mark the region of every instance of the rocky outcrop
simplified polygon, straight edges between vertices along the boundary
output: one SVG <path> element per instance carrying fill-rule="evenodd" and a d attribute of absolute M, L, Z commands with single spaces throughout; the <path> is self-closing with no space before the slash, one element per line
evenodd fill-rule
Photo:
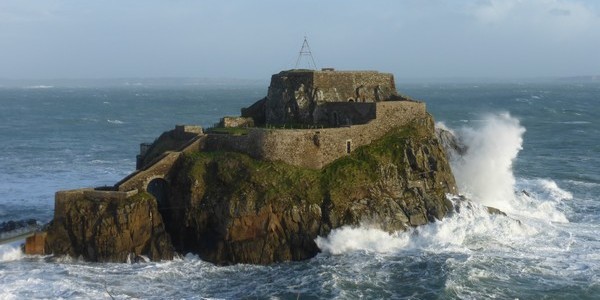
<path fill-rule="evenodd" d="M 438 138 L 446 152 L 449 159 L 457 158 L 465 155 L 468 149 L 466 145 L 458 138 L 452 133 L 454 132 L 441 128 L 436 128 L 435 131 Z"/>
<path fill-rule="evenodd" d="M 203 259 L 220 265 L 239 263 L 265 264 L 282 261 L 307 259 L 320 252 L 315 242 L 316 236 L 325 236 L 333 229 L 343 226 L 357 226 L 364 224 L 392 232 L 442 219 L 453 206 L 446 198 L 446 193 L 456 193 L 456 185 L 441 143 L 435 134 L 432 117 L 428 116 L 388 131 L 383 137 L 359 148 L 321 169 L 310 169 L 277 162 L 258 160 L 237 152 L 199 151 L 183 154 L 165 177 L 159 199 L 145 192 L 121 199 L 107 197 L 98 199 L 91 196 L 109 192 L 85 192 L 68 201 L 62 201 L 60 211 L 48 228 L 47 253 L 65 254 L 93 261 L 126 261 L 133 257 L 146 256 L 152 260 L 171 259 L 176 251 L 180 253 L 196 253 Z"/>
<path fill-rule="evenodd" d="M 55 216 L 47 231 L 46 252 L 85 258 L 92 261 L 126 261 L 134 257 L 146 256 L 152 260 L 169 259 L 176 253 L 197 253 L 202 259 L 221 265 L 240 263 L 265 264 L 282 261 L 308 259 L 319 252 L 315 239 L 343 226 L 367 225 L 392 232 L 442 219 L 452 207 L 445 194 L 458 192 L 442 143 L 458 149 L 458 144 L 447 134 L 436 135 L 432 117 L 426 111 L 425 104 L 397 95 L 392 74 L 369 71 L 338 72 L 328 69 L 323 71 L 301 70 L 284 71 L 273 76 L 267 97 L 242 111 L 243 118 L 223 118 L 222 126 L 204 131 L 198 126 L 182 125 L 160 136 L 153 144 L 141 144 L 136 171 L 112 187 L 59 192 L 56 197 Z M 247 129 L 234 126 L 249 126 L 253 123 L 267 127 Z"/>
<path fill-rule="evenodd" d="M 152 260 L 173 259 L 174 252 L 169 236 L 165 231 L 163 221 L 158 209 L 156 200 L 148 193 L 140 193 L 126 199 L 93 199 L 82 195 L 65 203 L 61 211 L 62 215 L 54 218 L 48 228 L 48 233 L 46 241 L 47 253 L 53 253 L 57 255 L 69 255 L 73 257 L 81 257 L 89 261 L 102 261 L 123 262 L 145 256 Z"/>
<path fill-rule="evenodd" d="M 219 264 L 245 263 L 264 264 L 280 261 L 308 259 L 319 251 L 314 241 L 318 235 L 326 236 L 332 229 L 347 225 L 369 224 L 390 231 L 402 230 L 443 218 L 452 206 L 444 194 L 456 192 L 454 179 L 439 140 L 435 137 L 431 118 L 414 121 L 411 125 L 395 129 L 370 145 L 358 148 L 350 155 L 338 160 L 321 170 L 311 170 L 274 162 L 258 161 L 243 154 L 230 152 L 201 152 L 185 156 L 171 180 L 172 190 L 166 209 L 162 213 L 169 233 L 177 251 L 198 253 L 201 258 Z"/>

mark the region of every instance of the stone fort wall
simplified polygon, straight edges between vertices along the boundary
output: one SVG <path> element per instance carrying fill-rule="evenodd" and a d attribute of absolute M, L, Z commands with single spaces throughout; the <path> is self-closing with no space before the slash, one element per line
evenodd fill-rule
<path fill-rule="evenodd" d="M 375 103 L 375 112 L 376 118 L 367 124 L 336 128 L 314 129 L 271 129 L 251 128 L 247 135 L 238 136 L 223 134 L 208 134 L 204 150 L 211 151 L 218 150 L 243 152 L 255 158 L 273 161 L 280 161 L 297 166 L 318 169 L 347 154 L 360 146 L 368 144 L 381 137 L 392 128 L 405 125 L 414 120 L 427 117 L 425 103 L 413 101 L 387 101 Z"/>
<path fill-rule="evenodd" d="M 306 70 L 290 70 L 281 72 L 272 76 L 267 96 L 264 103 L 265 123 L 270 124 L 280 124 L 296 122 L 310 124 L 316 123 L 312 116 L 315 107 L 329 102 L 375 102 L 389 100 L 397 95 L 393 75 L 389 73 L 380 73 L 376 71 L 340 71 L 326 70 L 322 71 Z"/>

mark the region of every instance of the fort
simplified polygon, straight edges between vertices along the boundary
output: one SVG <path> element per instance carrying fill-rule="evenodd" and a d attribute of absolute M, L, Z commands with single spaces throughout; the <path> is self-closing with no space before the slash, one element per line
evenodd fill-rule
<path fill-rule="evenodd" d="M 223 117 L 218 125 L 205 131 L 198 125 L 177 125 L 174 130 L 165 133 L 153 143 L 140 143 L 140 153 L 137 158 L 137 171 L 115 185 L 116 190 L 124 192 L 136 189 L 148 191 L 148 186 L 153 179 L 164 178 L 181 154 L 197 151 L 230 151 L 243 153 L 260 160 L 279 161 L 295 166 L 319 169 L 337 159 L 349 154 L 355 149 L 381 137 L 392 128 L 402 126 L 427 116 L 425 103 L 397 94 L 392 74 L 369 71 L 338 71 L 328 68 L 321 71 L 307 70 L 295 70 L 283 71 L 272 76 L 267 96 L 248 108 L 242 108 L 241 117 Z M 59 192 L 58 198 L 63 198 Z"/>
<path fill-rule="evenodd" d="M 98 227 L 89 232 L 66 232 L 73 226 L 84 226 L 69 223 L 76 219 L 86 220 L 81 211 L 116 209 L 123 203 L 130 203 L 125 210 L 130 215 L 124 219 L 109 214 L 88 226 L 107 226 L 112 221 L 117 228 L 130 228 L 117 235 L 117 240 L 126 239 L 115 248 L 121 248 L 119 254 L 108 259 L 122 261 L 125 253 L 150 255 L 152 259 L 168 259 L 173 252 L 165 251 L 170 239 L 181 240 L 182 230 L 168 224 L 168 220 L 176 220 L 189 213 L 194 203 L 184 200 L 194 196 L 179 196 L 183 179 L 178 175 L 192 156 L 198 153 L 239 153 L 259 162 L 270 162 L 270 166 L 290 166 L 290 172 L 319 172 L 334 162 L 351 155 L 359 148 L 380 140 L 395 129 L 409 127 L 425 129 L 426 145 L 403 151 L 401 164 L 407 164 L 402 171 L 406 187 L 421 189 L 421 200 L 426 207 L 428 189 L 435 189 L 437 194 L 455 191 L 455 183 L 437 139 L 429 140 L 434 125 L 424 103 L 398 94 L 392 74 L 369 71 L 336 71 L 330 67 L 319 71 L 298 69 L 283 71 L 272 76 L 267 96 L 241 111 L 241 115 L 224 117 L 214 127 L 205 129 L 195 125 L 177 125 L 173 130 L 165 132 L 152 143 L 141 143 L 135 171 L 113 186 L 57 192 L 55 199 L 55 212 L 53 224 L 44 240 L 47 252 L 78 254 L 93 260 L 102 260 L 101 250 L 83 244 L 113 243 L 88 235 L 98 234 Z M 281 260 L 306 258 L 314 254 L 314 241 L 302 240 L 306 253 L 294 254 L 296 249 L 277 259 L 279 254 L 265 260 L 247 253 L 246 259 L 220 258 L 206 254 L 209 260 L 220 263 L 251 262 L 262 263 Z M 431 218 L 441 218 L 447 209 L 442 198 L 429 215 L 423 207 L 415 218 L 410 211 L 395 213 L 400 229 L 407 224 L 416 226 Z M 244 224 L 241 236 L 262 236 L 277 226 L 277 222 L 263 220 L 259 213 L 249 221 L 247 214 L 229 224 Z M 199 236 L 205 228 L 199 228 L 201 220 L 212 217 L 190 217 L 181 226 L 196 226 L 193 235 Z M 304 207 L 307 215 L 321 214 L 328 207 L 296 203 L 292 207 Z M 337 224 L 329 215 L 328 227 L 313 226 L 307 237 L 326 232 Z M 155 202 L 148 208 L 134 205 L 135 201 L 147 201 L 146 195 L 151 195 Z M 148 213 L 150 221 L 132 220 L 138 209 L 140 217 Z M 178 212 L 164 211 L 165 207 L 181 207 L 185 207 Z M 143 231 L 155 234 L 133 234 L 142 225 Z M 292 212 L 290 223 L 301 222 Z M 236 240 L 230 232 L 222 238 Z M 198 185 L 198 180 L 211 181 L 210 177 L 194 179 Z M 255 207 L 254 211 L 262 211 L 268 207 Z M 279 222 L 284 222 L 282 215 L 277 214 Z M 200 197 L 210 197 L 205 190 Z M 73 208 L 85 202 L 86 207 Z M 268 209 L 272 212 L 276 206 L 270 205 Z M 159 210 L 152 213 L 152 205 Z M 229 160 L 228 164 L 240 163 Z M 401 168 L 395 163 L 392 168 Z M 234 185 L 245 183 L 234 181 Z M 221 235 L 213 232 L 209 236 Z"/>

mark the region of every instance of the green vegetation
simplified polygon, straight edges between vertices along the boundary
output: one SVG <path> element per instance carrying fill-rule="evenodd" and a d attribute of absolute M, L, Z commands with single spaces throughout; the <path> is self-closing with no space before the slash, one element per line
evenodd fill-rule
<path fill-rule="evenodd" d="M 301 201 L 305 201 L 309 203 L 320 203 L 321 197 L 319 186 L 319 171 L 295 167 L 279 162 L 267 162 L 254 159 L 244 154 L 232 152 L 198 152 L 193 154 L 185 156 L 186 173 L 189 178 L 195 180 L 203 177 L 203 188 L 206 195 L 216 194 L 225 195 L 231 199 L 239 199 L 243 203 L 257 207 L 261 207 L 265 204 L 280 205 L 294 205 Z"/>
<path fill-rule="evenodd" d="M 409 139 L 418 137 L 423 133 L 414 126 L 406 126 L 389 132 L 384 137 L 368 145 L 357 148 L 352 154 L 339 159 L 321 170 L 316 170 L 292 166 L 284 163 L 256 160 L 244 154 L 232 152 L 198 152 L 185 156 L 185 174 L 192 180 L 198 182 L 205 196 L 220 195 L 228 199 L 237 199 L 231 203 L 241 202 L 254 207 L 261 207 L 265 204 L 290 206 L 301 204 L 302 202 L 320 204 L 326 196 L 341 200 L 366 193 L 380 178 L 380 165 L 393 162 L 400 169 L 404 169 L 405 148 Z"/>

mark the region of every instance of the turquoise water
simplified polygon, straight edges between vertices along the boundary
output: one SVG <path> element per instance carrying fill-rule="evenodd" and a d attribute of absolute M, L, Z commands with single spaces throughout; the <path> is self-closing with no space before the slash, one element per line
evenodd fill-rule
<path fill-rule="evenodd" d="M 564 83 L 442 84 L 413 84 L 398 84 L 399 92 L 424 101 L 439 125 L 449 128 L 471 145 L 469 161 L 454 160 L 453 167 L 462 190 L 473 202 L 460 204 L 461 210 L 439 222 L 405 233 L 390 235 L 369 227 L 339 229 L 317 241 L 323 252 L 312 260 L 263 266 L 215 267 L 190 254 L 174 261 L 131 264 L 103 264 L 82 262 L 75 258 L 57 258 L 22 255 L 17 244 L 0 246 L 0 298 L 110 298 L 109 294 L 116 298 L 249 298 L 302 299 L 335 298 L 479 299 L 493 297 L 504 299 L 576 298 L 593 299 L 600 295 L 600 123 L 600 85 Z M 263 86 L 187 86 L 166 88 L 131 86 L 116 88 L 0 88 L 0 221 L 34 218 L 47 223 L 53 215 L 53 195 L 56 190 L 113 184 L 133 170 L 139 142 L 150 142 L 162 132 L 180 124 L 212 125 L 220 116 L 239 114 L 239 108 L 250 104 L 267 93 Z M 508 217 L 486 214 L 483 204 L 500 207 L 508 213 Z"/>

